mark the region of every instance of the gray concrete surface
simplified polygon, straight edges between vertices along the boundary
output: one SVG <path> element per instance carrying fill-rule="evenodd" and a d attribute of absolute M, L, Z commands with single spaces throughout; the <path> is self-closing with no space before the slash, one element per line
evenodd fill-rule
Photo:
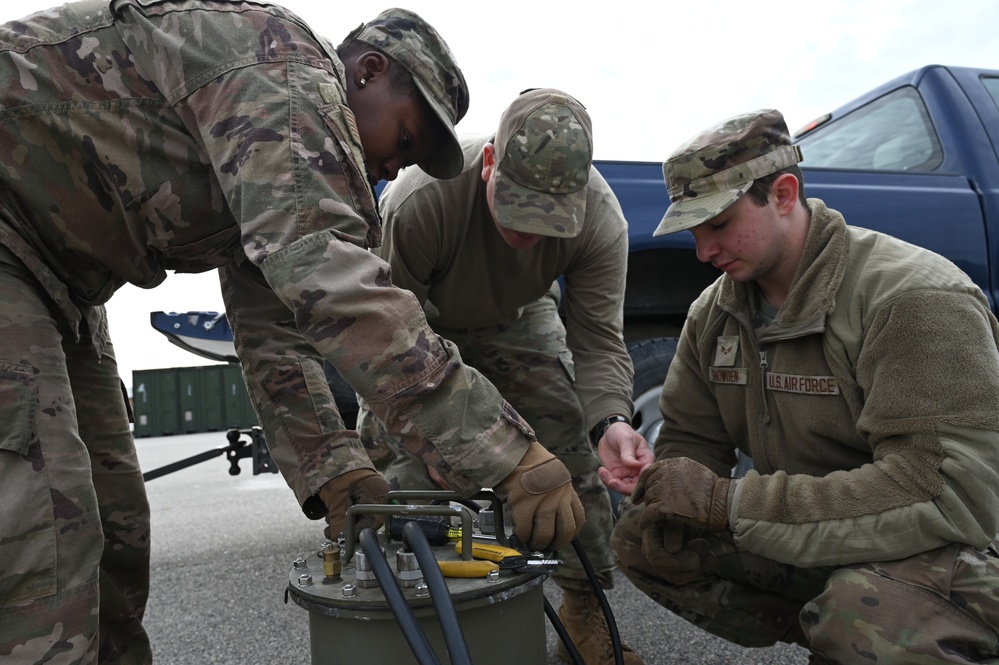
<path fill-rule="evenodd" d="M 230 477 L 225 457 L 219 457 L 147 482 L 152 514 L 152 588 L 145 621 L 152 643 L 155 661 L 163 665 L 254 664 L 306 665 L 312 662 L 307 611 L 283 598 L 293 559 L 315 551 L 322 539 L 323 522 L 306 520 L 280 474 L 253 475 L 250 459 L 242 460 L 242 474 Z M 607 593 L 624 641 L 643 656 L 647 665 L 755 663 L 765 664 L 805 664 L 808 653 L 798 647 L 780 646 L 756 651 L 737 647 L 684 623 L 641 593 L 620 574 L 615 588 Z M 137 450 L 145 472 L 227 443 L 223 432 L 137 440 Z M 557 636 L 548 625 L 548 664 L 562 663 L 556 652 Z M 544 592 L 556 609 L 560 605 L 560 590 L 549 580 Z M 361 653 L 356 662 L 369 665 Z"/>

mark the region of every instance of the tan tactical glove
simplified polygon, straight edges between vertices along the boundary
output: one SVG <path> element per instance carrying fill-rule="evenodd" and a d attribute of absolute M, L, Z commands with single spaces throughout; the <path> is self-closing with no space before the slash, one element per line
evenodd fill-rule
<path fill-rule="evenodd" d="M 642 553 L 667 582 L 676 585 L 688 584 L 702 572 L 702 558 L 698 552 L 685 546 L 687 526 L 681 523 L 668 521 L 654 524 L 644 529 L 642 536 Z"/>
<path fill-rule="evenodd" d="M 531 550 L 557 549 L 569 543 L 576 537 L 585 520 L 582 504 L 571 484 L 571 476 L 567 468 L 538 442 L 532 442 L 527 452 L 512 473 L 498 484 L 499 495 L 510 504 L 513 519 L 515 536 Z"/>
<path fill-rule="evenodd" d="M 344 529 L 347 509 L 356 504 L 384 504 L 389 487 L 383 476 L 373 469 L 363 468 L 351 471 L 334 478 L 322 486 L 318 493 L 328 511 L 325 535 L 330 540 L 336 539 Z M 376 530 L 382 526 L 383 520 L 381 516 L 373 515 L 365 515 L 359 517 L 355 523 L 356 532 L 368 527 Z"/>
<path fill-rule="evenodd" d="M 705 466 L 689 458 L 674 458 L 658 461 L 644 470 L 632 495 L 633 502 L 637 504 L 644 498 L 646 506 L 639 518 L 639 526 L 644 529 L 667 520 L 674 520 L 718 532 L 724 531 L 728 525 L 728 496 L 731 479 L 719 477 Z"/>

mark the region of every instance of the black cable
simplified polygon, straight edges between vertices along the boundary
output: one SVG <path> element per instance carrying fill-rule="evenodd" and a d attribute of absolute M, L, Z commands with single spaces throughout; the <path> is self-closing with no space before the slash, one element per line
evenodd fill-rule
<path fill-rule="evenodd" d="M 553 607 L 547 597 L 544 597 L 544 611 L 555 631 L 568 652 L 572 661 L 576 665 L 586 665 L 559 618 L 557 612 Z"/>
<path fill-rule="evenodd" d="M 372 570 L 382 589 L 384 595 L 419 665 L 440 665 L 440 662 L 432 648 L 423 630 L 418 624 L 414 614 L 407 602 L 372 529 L 367 528 L 360 531 L 359 540 L 363 551 L 367 557 Z"/>
<path fill-rule="evenodd" d="M 417 523 L 410 521 L 403 526 L 403 543 L 414 553 L 422 571 L 425 582 L 428 587 L 446 643 L 452 665 L 471 665 L 471 657 L 446 582 L 425 534 Z"/>
<path fill-rule="evenodd" d="M 623 665 L 623 652 L 620 637 L 612 611 L 593 568 L 578 539 L 573 539 L 571 543 L 586 573 L 601 606 L 610 635 L 616 665 Z"/>

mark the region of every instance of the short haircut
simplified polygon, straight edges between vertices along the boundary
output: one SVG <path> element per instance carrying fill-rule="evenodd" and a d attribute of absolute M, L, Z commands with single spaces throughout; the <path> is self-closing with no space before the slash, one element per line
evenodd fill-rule
<path fill-rule="evenodd" d="M 790 173 L 796 177 L 798 181 L 798 198 L 805 208 L 809 209 L 804 189 L 804 180 L 802 172 L 798 165 L 791 166 L 755 180 L 746 193 L 758 207 L 762 207 L 768 204 L 769 196 L 773 184 L 778 177 L 786 173 Z"/>
<path fill-rule="evenodd" d="M 350 39 L 343 42 L 337 48 L 337 54 L 342 62 L 357 58 L 369 51 L 374 51 L 382 54 L 392 63 L 386 72 L 392 91 L 404 96 L 411 96 L 420 100 L 424 99 L 418 90 L 411 74 L 393 58 L 377 47 L 359 40 Z"/>

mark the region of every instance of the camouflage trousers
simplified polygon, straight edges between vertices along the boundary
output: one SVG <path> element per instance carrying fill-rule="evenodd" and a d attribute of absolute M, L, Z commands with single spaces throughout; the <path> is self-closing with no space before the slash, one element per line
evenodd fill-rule
<path fill-rule="evenodd" d="M 150 663 L 150 645 L 141 624 L 149 583 L 149 508 L 129 426 L 125 400 L 112 348 L 99 360 L 86 336 L 78 343 L 64 335 L 50 300 L 22 264 L 0 245 L 0 424 L 0 594 L 0 663 Z"/>
<path fill-rule="evenodd" d="M 519 319 L 502 325 L 462 330 L 434 328 L 436 332 L 457 346 L 464 362 L 476 369 L 492 382 L 503 396 L 535 430 L 538 440 L 570 470 L 574 487 L 584 507 L 586 522 L 578 538 L 581 546 L 603 586 L 611 589 L 614 564 L 608 545 L 614 520 L 608 492 L 598 477 L 599 460 L 586 434 L 583 410 L 574 388 L 574 368 L 571 354 L 566 345 L 566 333 L 557 311 L 557 285 L 547 295 L 525 307 Z M 375 466 L 383 473 L 393 489 L 440 489 L 429 476 L 424 463 L 404 452 L 362 402 L 358 422 L 360 436 Z M 552 576 L 562 588 L 590 589 L 581 561 L 571 547 L 558 553 L 564 563 Z"/>
<path fill-rule="evenodd" d="M 736 549 L 730 534 L 696 533 L 685 546 L 700 555 L 701 565 L 691 579 L 672 585 L 643 557 L 641 531 L 637 522 L 642 507 L 634 508 L 626 498 L 610 545 L 623 572 L 648 596 L 682 618 L 715 635 L 747 647 L 767 647 L 779 642 L 796 643 L 808 648 L 819 662 L 847 664 L 948 663 L 999 662 L 999 558 L 994 543 L 985 553 L 955 543 L 902 560 L 831 567 L 799 568 Z"/>

